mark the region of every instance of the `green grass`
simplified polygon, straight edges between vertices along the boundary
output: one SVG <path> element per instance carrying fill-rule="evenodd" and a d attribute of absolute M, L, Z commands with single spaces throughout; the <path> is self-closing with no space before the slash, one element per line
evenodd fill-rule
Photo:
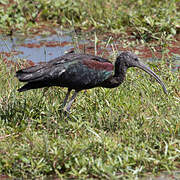
<path fill-rule="evenodd" d="M 98 88 L 80 92 L 76 100 L 73 105 L 70 118 L 63 116 L 59 111 L 65 95 L 66 89 L 53 87 L 48 89 L 44 89 L 34 90 L 22 93 L 17 93 L 17 88 L 22 86 L 14 76 L 16 70 L 13 66 L 8 68 L 6 64 L 0 63 L 0 167 L 0 174 L 6 174 L 13 177 L 33 178 L 49 176 L 57 176 L 63 178 L 101 178 L 109 179 L 124 178 L 132 179 L 143 176 L 150 172 L 155 174 L 164 171 L 170 171 L 175 169 L 180 166 L 180 123 L 179 90 L 180 84 L 177 71 L 172 73 L 163 61 L 157 65 L 161 71 L 157 71 L 156 65 L 150 66 L 163 80 L 167 87 L 168 95 L 164 94 L 160 86 L 148 75 L 140 70 L 134 69 L 133 68 L 128 70 L 126 81 L 119 87 L 114 89 L 108 89 Z"/>
<path fill-rule="evenodd" d="M 165 36 L 170 38 L 178 33 L 179 33 L 180 22 L 179 21 L 180 17 L 179 0 L 140 0 L 125 0 L 127 1 L 119 0 L 100 0 L 96 1 L 86 0 L 48 0 L 50 1 L 42 0 L 35 1 L 15 0 L 9 4 L 9 0 L 2 0 L 0 6 L 0 31 L 11 34 L 16 31 L 30 32 L 31 29 L 40 25 L 46 25 L 50 22 L 62 27 L 73 28 L 79 28 L 84 30 L 91 29 L 100 30 L 100 32 L 107 32 L 122 33 L 129 32 L 133 33 L 136 37 L 146 39 L 144 40 L 158 39 Z M 139 37 L 140 33 L 142 37 Z"/>

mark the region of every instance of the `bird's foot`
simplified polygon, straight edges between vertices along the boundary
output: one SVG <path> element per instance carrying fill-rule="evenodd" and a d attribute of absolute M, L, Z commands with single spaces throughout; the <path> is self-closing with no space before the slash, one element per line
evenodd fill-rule
<path fill-rule="evenodd" d="M 70 119 L 70 110 L 69 112 L 66 108 L 62 108 L 58 110 L 60 115 L 61 120 L 63 119 L 67 120 L 65 119 Z"/>
<path fill-rule="evenodd" d="M 70 115 L 70 109 L 68 108 L 64 108 L 63 110 L 66 115 Z"/>

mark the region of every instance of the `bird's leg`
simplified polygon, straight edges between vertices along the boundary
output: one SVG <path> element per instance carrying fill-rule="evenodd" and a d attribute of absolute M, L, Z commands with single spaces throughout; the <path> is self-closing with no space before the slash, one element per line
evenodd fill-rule
<path fill-rule="evenodd" d="M 68 89 L 68 91 L 65 97 L 64 101 L 62 105 L 62 110 L 64 108 L 66 104 L 71 91 L 71 89 Z"/>
<path fill-rule="evenodd" d="M 70 109 L 72 104 L 78 93 L 78 91 L 75 91 L 73 95 L 67 105 L 65 109 L 65 111 L 70 112 Z"/>

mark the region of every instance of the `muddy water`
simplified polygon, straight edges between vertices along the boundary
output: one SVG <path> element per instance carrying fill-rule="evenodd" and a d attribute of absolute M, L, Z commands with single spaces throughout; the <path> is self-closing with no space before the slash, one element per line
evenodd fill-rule
<path fill-rule="evenodd" d="M 39 34 L 27 37 L 19 34 L 14 35 L 13 37 L 9 37 L 0 35 L 0 56 L 2 56 L 4 61 L 10 61 L 18 59 L 25 59 L 30 61 L 32 66 L 36 62 L 48 61 L 57 57 L 63 55 L 67 52 L 78 48 L 82 53 L 85 50 L 86 53 L 101 55 L 106 58 L 113 52 L 111 44 L 107 45 L 105 41 L 99 41 L 96 48 L 94 46 L 94 42 L 85 40 L 74 40 L 74 34 L 71 32 L 56 31 L 56 33 L 49 33 L 49 35 L 45 35 L 43 36 L 39 35 Z M 117 51 L 122 51 L 126 50 L 135 51 L 138 55 L 140 57 L 145 61 L 156 61 L 156 62 L 160 61 L 162 56 L 161 49 L 157 46 L 157 50 L 153 55 L 151 50 L 145 46 L 138 46 L 133 48 L 127 49 L 129 48 L 124 48 L 122 41 L 115 41 Z M 169 52 L 168 53 L 169 57 L 174 57 L 170 59 L 174 63 L 170 63 L 167 57 L 167 64 L 171 64 L 172 70 L 178 70 L 180 67 L 180 41 L 176 42 L 173 42 L 171 47 L 168 48 Z M 154 58 L 154 54 L 155 54 L 156 59 Z"/>
<path fill-rule="evenodd" d="M 33 36 L 27 37 L 19 35 L 18 35 L 11 37 L 4 37 L 0 36 L 0 54 L 2 54 L 7 57 L 13 56 L 15 58 L 27 59 L 33 61 L 33 62 L 48 61 L 52 59 L 62 55 L 67 51 L 73 48 L 72 42 L 72 38 L 69 34 L 61 33 L 61 35 L 55 34 L 54 34 L 47 36 Z"/>

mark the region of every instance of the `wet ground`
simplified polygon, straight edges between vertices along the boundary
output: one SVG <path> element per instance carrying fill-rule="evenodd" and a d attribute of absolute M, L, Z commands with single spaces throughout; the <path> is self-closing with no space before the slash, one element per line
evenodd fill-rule
<path fill-rule="evenodd" d="M 14 35 L 13 37 L 1 36 L 0 37 L 0 54 L 9 59 L 9 57 L 13 58 L 17 58 L 26 59 L 32 61 L 36 63 L 42 61 L 48 61 L 52 59 L 62 55 L 67 51 L 73 48 L 72 38 L 68 33 L 62 32 L 56 33 L 58 34 L 53 34 L 41 36 L 39 35 L 34 35 L 26 37 L 22 35 L 18 34 Z"/>
<path fill-rule="evenodd" d="M 176 41 L 171 41 L 167 46 L 165 51 L 162 46 L 156 45 L 156 44 L 152 46 L 153 43 L 149 46 L 146 44 L 137 43 L 137 40 L 132 37 L 130 37 L 127 39 L 120 37 L 116 37 L 112 35 L 106 35 L 107 38 L 102 37 L 100 41 L 100 39 L 97 40 L 96 48 L 93 40 L 85 40 L 86 38 L 78 37 L 73 31 L 66 32 L 56 29 L 56 30 L 46 33 L 46 35 L 40 35 L 40 33 L 34 35 L 28 36 L 29 37 L 19 34 L 15 34 L 10 37 L 0 35 L 0 56 L 2 56 L 4 61 L 9 62 L 13 61 L 14 63 L 18 58 L 28 60 L 29 64 L 32 65 L 36 63 L 44 61 L 48 61 L 52 59 L 62 55 L 69 51 L 73 50 L 77 50 L 81 52 L 84 52 L 92 54 L 96 54 L 102 56 L 106 58 L 110 56 L 115 51 L 120 51 L 129 50 L 134 52 L 145 61 L 159 61 L 164 56 L 167 61 L 167 66 L 169 63 L 169 61 L 173 61 L 172 69 L 176 70 L 180 68 L 180 36 L 176 38 Z"/>

